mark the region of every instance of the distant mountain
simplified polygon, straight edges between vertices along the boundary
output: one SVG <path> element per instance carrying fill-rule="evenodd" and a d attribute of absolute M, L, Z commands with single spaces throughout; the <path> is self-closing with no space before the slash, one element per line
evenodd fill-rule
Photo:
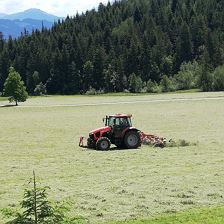
<path fill-rule="evenodd" d="M 9 39 L 8 38 L 10 34 L 13 38 L 16 38 L 20 36 L 22 32 L 24 32 L 25 28 L 30 34 L 32 30 L 41 29 L 43 25 L 46 28 L 51 28 L 54 22 L 62 18 L 49 14 L 39 9 L 32 8 L 27 10 L 26 11 L 8 15 L 3 13 L 0 13 L 0 32 L 2 32 L 5 39 Z"/>
<path fill-rule="evenodd" d="M 4 19 L 13 20 L 35 19 L 33 20 L 45 20 L 51 22 L 58 21 L 56 20 L 61 19 L 55 15 L 49 14 L 39 9 L 33 8 L 26 10 L 25 11 L 12 14 L 8 15 L 4 15 L 0 18 Z M 1 13 L 0 15 L 1 16 Z"/>
<path fill-rule="evenodd" d="M 5 39 L 8 39 L 10 35 L 14 38 L 16 38 L 20 36 L 22 32 L 24 32 L 25 28 L 28 33 L 32 33 L 32 30 L 36 30 L 36 29 L 40 30 L 42 27 L 43 26 L 48 29 L 49 29 L 52 27 L 53 23 L 45 20 L 41 21 L 41 20 L 28 19 L 20 20 L 14 20 L 0 19 L 0 32 L 2 32 Z"/>
<path fill-rule="evenodd" d="M 3 13 L 0 13 L 0 18 L 1 18 L 7 15 L 8 14 Z"/>

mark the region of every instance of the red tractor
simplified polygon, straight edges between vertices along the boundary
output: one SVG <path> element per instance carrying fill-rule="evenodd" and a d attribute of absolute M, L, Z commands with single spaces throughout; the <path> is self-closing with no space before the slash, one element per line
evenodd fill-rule
<path fill-rule="evenodd" d="M 95 148 L 99 150 L 109 150 L 112 143 L 113 144 L 120 148 L 134 149 L 141 146 L 141 132 L 137 129 L 134 127 L 132 127 L 131 119 L 132 115 L 120 114 L 114 114 L 116 115 L 112 115 L 106 116 L 107 117 L 102 120 L 105 122 L 105 127 L 104 127 L 91 131 L 87 140 L 87 147 L 90 148 Z M 83 146 L 83 137 L 81 137 L 80 140 L 80 146 Z"/>

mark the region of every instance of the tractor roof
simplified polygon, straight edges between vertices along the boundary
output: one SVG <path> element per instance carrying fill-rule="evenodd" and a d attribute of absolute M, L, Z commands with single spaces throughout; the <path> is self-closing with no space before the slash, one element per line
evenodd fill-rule
<path fill-rule="evenodd" d="M 107 117 L 121 117 L 122 118 L 126 117 L 130 118 L 133 116 L 130 114 L 113 114 L 115 115 L 110 115 Z"/>

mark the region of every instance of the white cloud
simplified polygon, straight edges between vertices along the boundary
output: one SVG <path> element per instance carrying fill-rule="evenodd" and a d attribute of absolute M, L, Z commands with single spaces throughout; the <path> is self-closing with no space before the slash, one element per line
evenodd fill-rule
<path fill-rule="evenodd" d="M 98 6 L 100 2 L 104 3 L 104 4 L 108 2 L 108 0 L 0 0 L 0 13 L 5 13 L 9 14 L 21 11 L 23 11 L 30 8 L 38 8 L 49 13 L 50 13 L 54 14 L 58 16 L 75 15 L 77 11 L 79 12 L 83 12 L 89 9 L 91 9 Z"/>

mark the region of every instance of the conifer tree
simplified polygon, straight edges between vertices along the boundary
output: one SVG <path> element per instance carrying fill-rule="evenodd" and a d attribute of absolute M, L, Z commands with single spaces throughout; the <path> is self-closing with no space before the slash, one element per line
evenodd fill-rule
<path fill-rule="evenodd" d="M 33 186 L 31 188 L 25 189 L 24 196 L 22 202 L 21 201 L 22 212 L 16 214 L 16 218 L 9 222 L 7 223 L 10 224 L 53 224 L 58 223 L 62 224 L 65 219 L 65 216 L 62 209 L 60 207 L 54 206 L 52 204 L 49 200 L 47 191 L 50 187 L 39 187 L 36 180 L 35 172 L 33 170 L 33 178 L 30 183 L 32 183 Z"/>
<path fill-rule="evenodd" d="M 192 58 L 192 49 L 191 36 L 189 28 L 186 22 L 182 22 L 184 23 L 181 25 L 179 37 L 177 41 L 177 53 L 176 51 L 177 56 L 176 57 L 177 67 L 178 69 L 182 62 L 187 62 L 191 60 Z"/>

